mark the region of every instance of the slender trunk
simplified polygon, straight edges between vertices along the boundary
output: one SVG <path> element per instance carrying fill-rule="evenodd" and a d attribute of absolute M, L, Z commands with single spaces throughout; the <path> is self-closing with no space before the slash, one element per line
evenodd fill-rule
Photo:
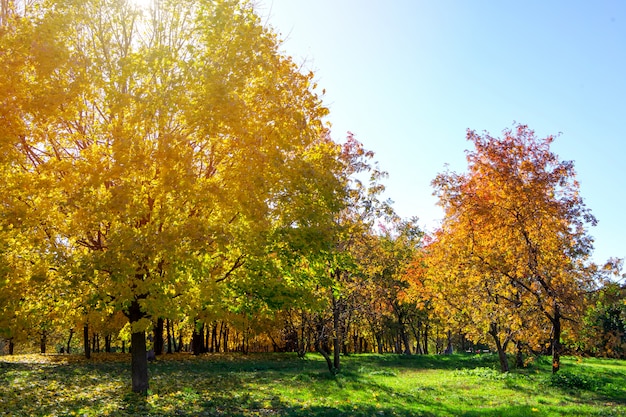
<path fill-rule="evenodd" d="M 222 341 L 223 348 L 223 352 L 226 353 L 229 351 L 228 348 L 229 326 L 225 325 L 224 324 L 223 343 Z"/>
<path fill-rule="evenodd" d="M 211 336 L 211 351 L 214 352 L 218 352 L 219 350 L 219 344 L 217 334 L 218 326 L 217 322 L 214 322 L 212 327 Z"/>
<path fill-rule="evenodd" d="M 164 321 L 162 318 L 158 318 L 155 326 L 153 330 L 154 341 L 153 346 L 154 351 L 156 355 L 160 355 L 163 353 L 164 343 L 163 335 L 164 325 Z"/>
<path fill-rule="evenodd" d="M 430 354 L 429 353 L 428 349 L 429 331 L 430 327 L 428 323 L 426 323 L 424 327 L 424 331 L 422 341 L 423 339 L 423 353 L 426 355 Z"/>
<path fill-rule="evenodd" d="M 498 332 L 497 325 L 492 323 L 489 333 L 493 338 L 495 342 L 502 372 L 509 372 L 509 368 L 508 359 L 505 350 L 506 344 L 502 344 L 499 338 Z"/>
<path fill-rule="evenodd" d="M 14 349 L 15 345 L 12 337 L 8 341 L 9 345 L 8 346 L 8 351 L 9 355 L 13 355 L 14 353 Z"/>
<path fill-rule="evenodd" d="M 420 337 L 420 332 L 419 328 L 421 327 L 421 322 L 422 321 L 418 320 L 416 325 L 414 325 L 412 321 L 410 327 L 412 333 L 416 340 L 415 344 L 416 350 L 415 354 L 423 354 Z"/>
<path fill-rule="evenodd" d="M 375 337 L 377 345 L 377 352 L 382 355 L 384 353 L 384 349 L 383 336 L 381 332 L 376 331 L 375 333 Z"/>
<path fill-rule="evenodd" d="M 448 330 L 447 335 L 447 343 L 445 351 L 445 354 L 452 354 L 453 352 L 452 339 L 452 335 L 451 330 Z"/>
<path fill-rule="evenodd" d="M 71 341 L 74 333 L 74 329 L 70 329 L 70 331 L 66 346 L 66 353 L 69 354 L 70 354 Z"/>
<path fill-rule="evenodd" d="M 516 343 L 516 367 L 519 368 L 523 368 L 524 366 L 524 361 L 522 348 L 522 344 L 519 340 Z"/>
<path fill-rule="evenodd" d="M 304 311 L 302 311 L 301 315 L 300 332 L 300 336 L 298 341 L 297 354 L 298 358 L 304 358 L 308 350 L 308 345 L 306 341 L 306 319 Z"/>
<path fill-rule="evenodd" d="M 338 369 L 334 367 L 334 363 L 330 356 L 329 352 L 327 348 L 325 327 L 322 319 L 318 317 L 316 325 L 314 341 L 314 346 L 317 352 L 321 354 L 325 360 L 330 373 L 335 376 L 338 372 Z"/>
<path fill-rule="evenodd" d="M 40 344 L 40 348 L 41 354 L 46 354 L 47 333 L 44 331 L 41 332 Z"/>
<path fill-rule="evenodd" d="M 176 346 L 176 352 L 178 352 L 182 351 L 183 346 L 183 342 L 182 329 L 179 329 L 178 342 Z"/>
<path fill-rule="evenodd" d="M 405 329 L 405 327 L 401 322 L 400 327 L 400 334 L 404 347 L 403 354 L 406 355 L 410 355 L 412 354 L 411 350 L 410 341 L 408 335 L 408 334 Z"/>
<path fill-rule="evenodd" d="M 112 336 L 110 335 L 106 335 L 105 338 L 105 351 L 106 353 L 110 353 L 111 351 L 111 346 Z"/>
<path fill-rule="evenodd" d="M 194 320 L 194 329 L 193 329 L 191 346 L 193 355 L 200 355 L 202 352 L 203 338 L 204 340 L 203 333 L 203 329 L 204 325 L 203 323 L 201 329 L 197 320 Z"/>
<path fill-rule="evenodd" d="M 131 355 L 132 391 L 141 394 L 146 395 L 149 388 L 147 352 L 146 347 L 146 336 L 144 331 L 134 331 L 131 335 L 131 347 L 132 345 Z M 127 314 L 132 328 L 134 324 L 144 317 L 144 314 L 141 310 L 138 300 L 134 299 L 130 306 Z"/>
<path fill-rule="evenodd" d="M 560 361 L 561 345 L 560 341 L 561 335 L 561 316 L 559 306 L 555 301 L 554 306 L 553 329 L 552 354 L 552 373 L 555 374 L 559 371 L 560 367 Z"/>
<path fill-rule="evenodd" d="M 340 368 L 340 356 L 341 340 L 340 317 L 340 308 L 339 303 L 333 293 L 332 297 L 333 317 L 333 365 L 336 371 L 338 372 Z"/>
<path fill-rule="evenodd" d="M 89 327 L 88 323 L 86 323 L 83 328 L 83 342 L 85 357 L 88 359 L 92 358 L 91 357 L 90 345 L 89 334 Z"/>
<path fill-rule="evenodd" d="M 167 349 L 167 353 L 170 354 L 172 353 L 172 344 L 171 325 L 171 321 L 168 319 L 167 318 L 166 325 L 167 341 L 168 345 Z"/>

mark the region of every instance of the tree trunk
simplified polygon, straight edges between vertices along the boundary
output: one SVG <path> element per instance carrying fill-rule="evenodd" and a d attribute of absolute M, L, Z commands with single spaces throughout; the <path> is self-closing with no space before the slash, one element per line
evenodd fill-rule
<path fill-rule="evenodd" d="M 430 327 L 428 323 L 426 323 L 424 327 L 424 331 L 422 340 L 423 342 L 423 354 L 427 355 L 429 354 L 428 347 L 429 333 L 429 329 Z"/>
<path fill-rule="evenodd" d="M 66 346 L 66 353 L 69 354 L 70 354 L 71 341 L 74 333 L 74 329 L 70 329 L 70 331 Z"/>
<path fill-rule="evenodd" d="M 147 352 L 146 347 L 146 336 L 144 331 L 134 331 L 131 335 L 131 367 L 132 391 L 141 394 L 146 395 L 149 388 Z M 129 308 L 127 315 L 130 321 L 131 327 L 145 315 L 141 310 L 138 300 L 134 299 Z"/>
<path fill-rule="evenodd" d="M 175 349 L 176 352 L 181 352 L 183 347 L 182 329 L 179 329 L 178 342 Z"/>
<path fill-rule="evenodd" d="M 339 371 L 340 367 L 341 332 L 340 325 L 340 307 L 338 302 L 336 298 L 333 293 L 332 297 L 333 317 L 333 366 L 335 369 L 335 373 Z"/>
<path fill-rule="evenodd" d="M 421 321 L 419 320 L 418 320 L 416 325 L 411 322 L 410 326 L 412 333 L 415 338 L 416 342 L 415 343 L 416 350 L 415 354 L 423 354 L 423 350 L 422 350 L 420 334 Z"/>
<path fill-rule="evenodd" d="M 40 343 L 40 348 L 41 354 L 45 354 L 46 352 L 47 335 L 45 331 L 43 331 L 41 332 Z"/>
<path fill-rule="evenodd" d="M 501 368 L 501 372 L 509 372 L 509 368 L 508 359 L 505 352 L 506 344 L 503 345 L 500 340 L 499 337 L 496 324 L 491 324 L 491 327 L 489 333 L 493 338 L 495 342 L 497 350 Z"/>
<path fill-rule="evenodd" d="M 309 348 L 308 337 L 306 333 L 306 316 L 303 310 L 301 314 L 300 333 L 300 337 L 298 341 L 297 354 L 298 358 L 304 358 Z"/>
<path fill-rule="evenodd" d="M 329 352 L 326 347 L 327 343 L 324 342 L 326 338 L 323 320 L 318 317 L 316 325 L 314 341 L 314 346 L 317 352 L 321 354 L 325 360 L 330 373 L 335 376 L 338 372 L 338 369 L 334 367 L 334 362 L 331 358 Z"/>
<path fill-rule="evenodd" d="M 153 348 L 156 355 L 160 355 L 163 353 L 164 343 L 163 335 L 164 325 L 164 321 L 162 318 L 158 318 L 155 326 L 153 330 L 154 339 Z"/>
<path fill-rule="evenodd" d="M 91 357 L 90 345 L 89 334 L 89 328 L 88 323 L 86 323 L 83 328 L 83 342 L 85 357 L 88 359 L 92 358 Z"/>
<path fill-rule="evenodd" d="M 552 355 L 552 373 L 555 374 L 559 371 L 560 367 L 560 361 L 561 345 L 560 341 L 561 335 L 561 319 L 560 310 L 558 305 L 555 301 L 554 306 L 553 328 Z"/>
<path fill-rule="evenodd" d="M 400 334 L 402 342 L 403 342 L 404 346 L 403 354 L 406 355 L 410 355 L 412 354 L 411 350 L 410 341 L 404 325 L 404 324 L 400 323 Z"/>
<path fill-rule="evenodd" d="M 211 351 L 216 353 L 219 352 L 218 330 L 218 323 L 214 322 L 211 333 Z"/>
<path fill-rule="evenodd" d="M 13 355 L 14 353 L 14 349 L 15 345 L 12 337 L 8 341 L 9 345 L 8 346 L 8 351 L 9 355 Z"/>
<path fill-rule="evenodd" d="M 519 368 L 523 368 L 524 366 L 524 360 L 522 348 L 522 344 L 519 340 L 516 343 L 516 367 Z"/>
<path fill-rule="evenodd" d="M 107 353 L 111 353 L 111 346 L 112 336 L 110 335 L 105 335 L 105 352 Z"/>
<path fill-rule="evenodd" d="M 204 339 L 204 323 L 200 329 L 197 320 L 194 320 L 194 327 L 192 335 L 192 347 L 191 345 L 193 355 L 201 355 L 203 348 L 202 350 Z"/>
<path fill-rule="evenodd" d="M 377 353 L 379 354 L 384 354 L 383 337 L 382 332 L 376 329 L 372 325 L 372 332 L 374 336 L 375 342 L 377 349 Z"/>
<path fill-rule="evenodd" d="M 166 325 L 167 341 L 168 345 L 167 349 L 167 353 L 170 354 L 172 353 L 172 344 L 171 325 L 171 321 L 168 319 L 167 318 Z"/>
<path fill-rule="evenodd" d="M 132 390 L 134 392 L 146 395 L 149 388 L 148 375 L 148 367 L 145 332 L 142 331 L 138 332 L 133 332 L 131 336 L 132 351 L 131 358 Z"/>
<path fill-rule="evenodd" d="M 228 325 L 227 325 L 223 323 L 224 330 L 223 331 L 223 339 L 222 344 L 223 348 L 223 352 L 226 353 L 230 350 L 228 350 L 229 328 Z"/>

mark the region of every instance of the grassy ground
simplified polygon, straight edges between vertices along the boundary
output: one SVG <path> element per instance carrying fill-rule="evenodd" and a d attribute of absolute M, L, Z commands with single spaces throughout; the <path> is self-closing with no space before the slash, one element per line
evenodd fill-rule
<path fill-rule="evenodd" d="M 540 359 L 526 369 L 503 374 L 496 371 L 497 358 L 491 355 L 414 356 L 404 357 L 393 355 L 357 355 L 343 358 L 343 369 L 340 375 L 332 378 L 319 355 L 311 354 L 303 360 L 289 354 L 211 355 L 195 358 L 188 355 L 169 355 L 150 365 L 151 394 L 146 398 L 130 393 L 129 355 L 97 355 L 89 362 L 77 356 L 34 355 L 0 356 L 0 416 L 360 416 L 626 416 L 626 361 L 564 358 L 562 372 L 554 378 L 549 374 L 549 360 Z"/>

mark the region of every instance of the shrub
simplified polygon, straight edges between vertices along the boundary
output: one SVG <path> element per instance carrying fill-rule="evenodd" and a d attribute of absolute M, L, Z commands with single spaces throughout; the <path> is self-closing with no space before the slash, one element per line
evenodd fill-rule
<path fill-rule="evenodd" d="M 594 379 L 587 376 L 570 372 L 565 371 L 561 371 L 557 373 L 550 376 L 549 384 L 554 387 L 561 388 L 572 389 L 576 389 L 593 390 L 597 388 L 598 384 Z"/>

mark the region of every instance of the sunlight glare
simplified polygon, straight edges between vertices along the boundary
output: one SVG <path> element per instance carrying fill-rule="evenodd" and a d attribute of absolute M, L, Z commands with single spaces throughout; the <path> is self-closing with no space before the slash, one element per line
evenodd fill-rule
<path fill-rule="evenodd" d="M 128 0 L 128 2 L 134 6 L 143 10 L 148 10 L 153 6 L 154 2 L 154 0 Z"/>

